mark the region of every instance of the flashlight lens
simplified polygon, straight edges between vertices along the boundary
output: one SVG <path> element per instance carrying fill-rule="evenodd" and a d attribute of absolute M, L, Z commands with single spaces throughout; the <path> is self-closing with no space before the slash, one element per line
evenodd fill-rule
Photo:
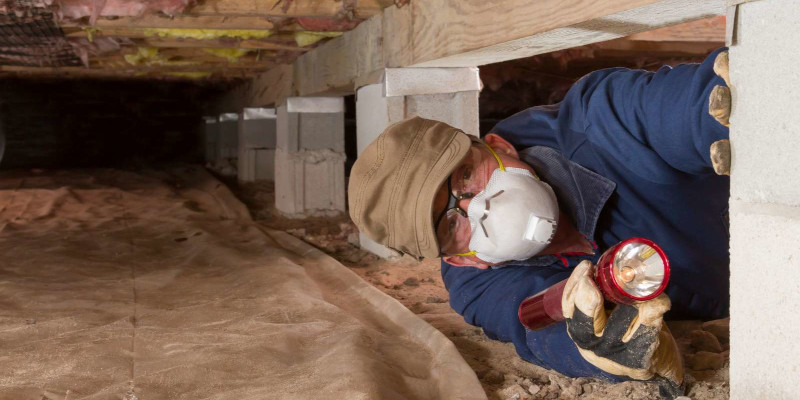
<path fill-rule="evenodd" d="M 665 274 L 665 263 L 657 251 L 650 245 L 639 242 L 630 242 L 617 251 L 613 261 L 613 271 L 616 281 L 623 290 L 633 297 L 643 298 L 652 294 L 660 288 Z"/>

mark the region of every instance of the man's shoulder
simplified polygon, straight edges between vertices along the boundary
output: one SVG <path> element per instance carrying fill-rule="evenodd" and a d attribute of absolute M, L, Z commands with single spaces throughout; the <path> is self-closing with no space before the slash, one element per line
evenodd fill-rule
<path fill-rule="evenodd" d="M 593 238 L 599 214 L 616 187 L 615 182 L 569 159 L 559 150 L 544 146 L 533 146 L 520 151 L 520 158 L 531 166 L 539 177 L 553 188 L 561 208 L 574 222 L 578 230 L 586 237 Z"/>

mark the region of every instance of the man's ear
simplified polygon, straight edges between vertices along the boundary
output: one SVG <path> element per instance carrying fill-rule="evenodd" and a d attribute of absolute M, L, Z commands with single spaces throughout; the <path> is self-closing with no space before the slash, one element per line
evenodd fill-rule
<path fill-rule="evenodd" d="M 483 138 L 484 142 L 497 152 L 503 154 L 519 159 L 519 155 L 514 146 L 504 139 L 498 135 L 493 133 L 489 133 Z"/>
<path fill-rule="evenodd" d="M 463 256 L 447 256 L 442 259 L 449 264 L 459 267 L 474 267 L 480 269 L 488 269 L 489 265 L 485 263 L 473 260 L 472 258 Z"/>

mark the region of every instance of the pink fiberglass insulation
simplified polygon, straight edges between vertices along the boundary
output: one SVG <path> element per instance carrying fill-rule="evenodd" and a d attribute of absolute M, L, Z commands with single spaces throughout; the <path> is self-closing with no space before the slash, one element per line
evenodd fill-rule
<path fill-rule="evenodd" d="M 79 19 L 89 16 L 93 24 L 98 17 L 119 17 L 138 16 L 148 13 L 160 12 L 169 15 L 173 15 L 181 12 L 187 7 L 193 4 L 195 0 L 57 0 L 60 9 L 59 14 L 61 18 L 72 19 Z"/>
<path fill-rule="evenodd" d="M 76 54 L 81 60 L 85 67 L 89 67 L 89 56 L 96 56 L 115 52 L 120 50 L 120 44 L 132 44 L 131 39 L 123 38 L 97 37 L 90 41 L 86 38 L 68 38 L 67 40 L 74 50 Z"/>

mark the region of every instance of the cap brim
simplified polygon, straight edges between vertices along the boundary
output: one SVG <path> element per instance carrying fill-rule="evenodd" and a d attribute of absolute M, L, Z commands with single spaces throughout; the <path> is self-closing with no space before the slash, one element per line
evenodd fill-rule
<path fill-rule="evenodd" d="M 455 129 L 451 143 L 447 147 L 433 166 L 431 173 L 420 190 L 415 224 L 418 232 L 421 236 L 418 241 L 421 257 L 434 258 L 440 256 L 440 249 L 434 226 L 433 215 L 434 200 L 439 188 L 443 185 L 454 170 L 461 163 L 468 153 L 473 139 L 464 132 Z"/>

